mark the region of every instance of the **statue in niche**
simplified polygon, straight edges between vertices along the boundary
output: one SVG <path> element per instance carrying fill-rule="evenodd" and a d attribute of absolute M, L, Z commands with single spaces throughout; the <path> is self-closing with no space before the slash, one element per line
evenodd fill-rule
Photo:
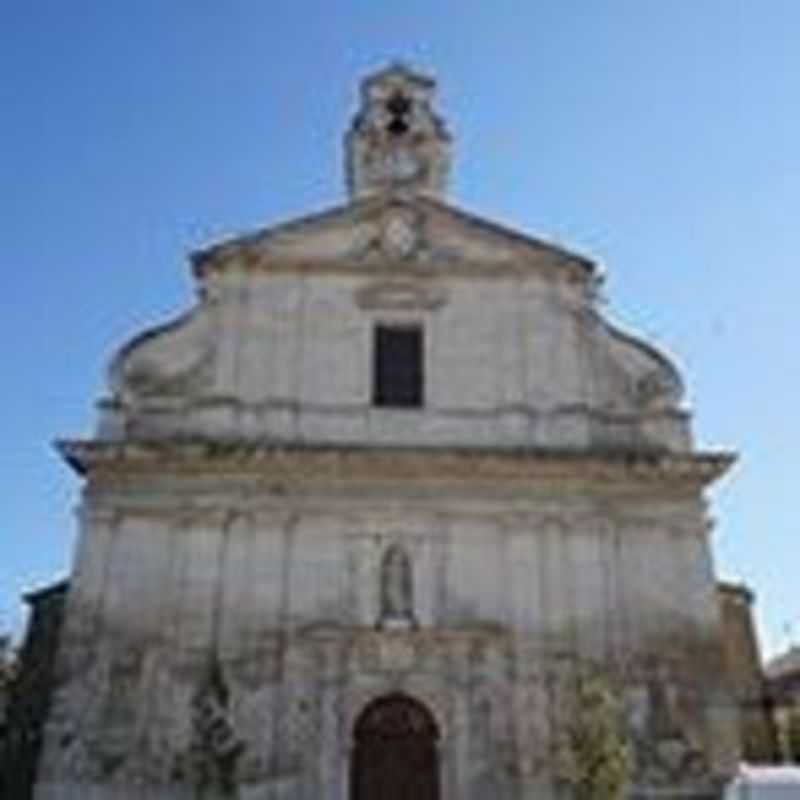
<path fill-rule="evenodd" d="M 380 623 L 382 627 L 407 627 L 414 623 L 413 606 L 413 581 L 411 561 L 404 549 L 398 545 L 392 545 L 387 550 L 382 560 L 380 578 L 381 582 L 380 589 L 381 610 Z"/>

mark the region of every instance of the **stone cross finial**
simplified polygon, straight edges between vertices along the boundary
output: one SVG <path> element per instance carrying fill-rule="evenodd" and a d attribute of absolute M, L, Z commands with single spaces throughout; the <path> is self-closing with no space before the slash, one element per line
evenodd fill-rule
<path fill-rule="evenodd" d="M 444 193 L 449 171 L 451 139 L 441 119 L 433 112 L 431 104 L 435 90 L 435 81 L 398 64 L 367 77 L 361 85 L 361 104 L 345 139 L 347 181 L 350 194 L 353 199 L 385 193 L 421 193 L 440 195 Z"/>

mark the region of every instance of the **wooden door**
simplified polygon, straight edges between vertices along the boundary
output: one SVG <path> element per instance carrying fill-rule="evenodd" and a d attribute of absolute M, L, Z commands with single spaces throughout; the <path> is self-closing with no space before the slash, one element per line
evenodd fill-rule
<path fill-rule="evenodd" d="M 433 717 L 424 706 L 411 698 L 401 694 L 394 694 L 373 701 L 358 718 L 354 732 L 354 747 L 351 766 L 351 800 L 439 800 L 438 731 Z"/>

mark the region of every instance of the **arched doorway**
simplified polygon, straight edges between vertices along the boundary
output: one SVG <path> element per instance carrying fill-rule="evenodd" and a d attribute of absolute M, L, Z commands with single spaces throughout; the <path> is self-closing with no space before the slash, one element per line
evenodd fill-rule
<path fill-rule="evenodd" d="M 367 706 L 358 718 L 354 727 L 354 746 L 351 764 L 351 800 L 439 800 L 439 769 L 437 745 L 439 734 L 434 718 L 422 704 L 399 692 L 376 699 Z"/>

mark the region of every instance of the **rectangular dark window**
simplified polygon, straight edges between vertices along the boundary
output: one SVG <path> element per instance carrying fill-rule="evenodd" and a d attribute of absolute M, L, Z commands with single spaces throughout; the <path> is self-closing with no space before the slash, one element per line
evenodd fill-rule
<path fill-rule="evenodd" d="M 421 407 L 423 403 L 424 374 L 423 369 L 424 349 L 422 328 L 415 326 L 388 326 L 380 325 L 375 328 L 374 337 L 373 366 L 373 402 L 375 406 L 394 407 Z"/>

